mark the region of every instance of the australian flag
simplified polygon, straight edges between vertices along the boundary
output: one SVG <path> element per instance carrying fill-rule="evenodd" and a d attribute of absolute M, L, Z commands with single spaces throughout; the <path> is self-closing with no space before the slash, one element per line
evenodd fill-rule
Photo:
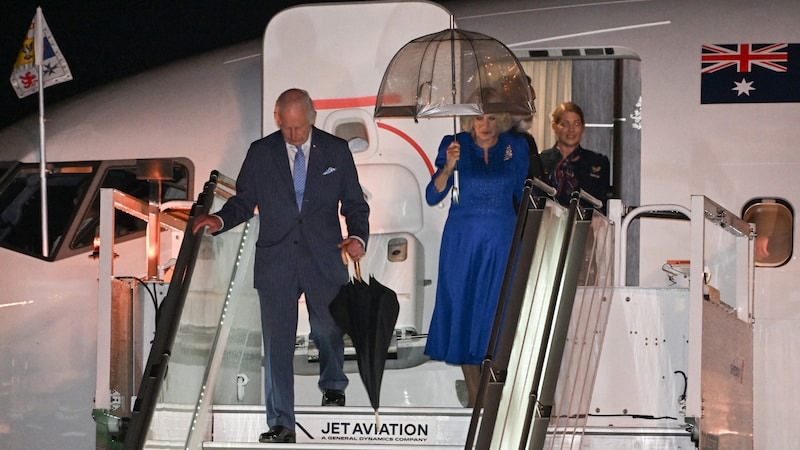
<path fill-rule="evenodd" d="M 701 63 L 701 104 L 726 103 L 753 103 L 800 102 L 800 44 L 774 43 L 770 44 L 710 44 L 702 46 Z"/>

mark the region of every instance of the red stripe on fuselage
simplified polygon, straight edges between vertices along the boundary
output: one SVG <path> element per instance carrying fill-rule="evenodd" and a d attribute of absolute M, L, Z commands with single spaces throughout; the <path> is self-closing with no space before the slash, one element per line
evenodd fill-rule
<path fill-rule="evenodd" d="M 326 110 L 352 108 L 374 106 L 376 102 L 376 96 L 362 97 L 331 99 L 321 99 L 312 101 L 316 110 Z M 400 137 L 411 145 L 422 159 L 431 175 L 434 173 L 434 167 L 422 148 L 414 139 L 399 129 L 383 123 L 377 122 L 378 127 L 395 134 Z"/>
<path fill-rule="evenodd" d="M 431 176 L 433 175 L 434 171 L 433 165 L 429 159 L 420 145 L 408 135 L 402 131 L 396 128 L 381 122 L 377 122 L 377 126 L 384 129 L 397 135 L 403 139 L 407 142 L 415 149 L 426 165 Z"/>
<path fill-rule="evenodd" d="M 351 98 L 329 99 L 313 100 L 314 107 L 318 110 L 339 109 L 361 107 L 370 106 L 374 106 L 376 102 L 376 96 L 370 96 L 368 97 L 355 97 Z"/>

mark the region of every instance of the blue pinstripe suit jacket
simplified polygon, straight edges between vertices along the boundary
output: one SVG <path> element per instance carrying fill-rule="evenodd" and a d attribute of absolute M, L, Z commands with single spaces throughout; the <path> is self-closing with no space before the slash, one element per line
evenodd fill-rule
<path fill-rule="evenodd" d="M 347 235 L 361 237 L 366 244 L 369 234 L 369 207 L 364 198 L 351 152 L 344 140 L 313 127 L 302 210 L 298 212 L 285 142 L 280 130 L 251 144 L 237 179 L 237 192 L 216 214 L 224 220 L 223 232 L 251 218 L 257 206 L 260 218 L 260 227 L 255 259 L 255 288 L 267 289 L 286 276 L 287 271 L 293 268 L 299 257 L 297 240 L 303 240 L 313 257 L 317 270 L 330 282 L 343 285 L 347 283 L 347 268 L 342 262 L 338 245 L 343 239 L 339 218 L 339 203 L 347 228 Z"/>

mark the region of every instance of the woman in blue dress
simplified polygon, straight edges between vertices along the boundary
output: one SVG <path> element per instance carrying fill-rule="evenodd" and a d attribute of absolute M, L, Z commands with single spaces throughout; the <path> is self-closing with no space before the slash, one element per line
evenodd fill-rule
<path fill-rule="evenodd" d="M 480 375 L 480 365 L 486 355 L 488 342 L 515 225 L 516 215 L 512 200 L 519 202 L 529 166 L 528 147 L 525 139 L 506 132 L 511 128 L 511 117 L 507 114 L 487 114 L 460 118 L 463 132 L 444 137 L 440 145 L 436 162 L 437 169 L 426 189 L 426 200 L 431 206 L 446 199 L 453 185 L 453 175 L 457 162 L 460 183 L 458 203 L 451 203 L 441 242 L 436 300 L 425 351 L 432 359 L 462 366 L 469 397 L 468 406 L 474 406 Z"/>

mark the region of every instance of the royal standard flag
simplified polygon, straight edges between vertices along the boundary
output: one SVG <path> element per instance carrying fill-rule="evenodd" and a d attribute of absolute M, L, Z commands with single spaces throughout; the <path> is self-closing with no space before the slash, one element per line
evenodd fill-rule
<path fill-rule="evenodd" d="M 800 44 L 784 43 L 765 43 L 763 44 L 727 44 L 703 45 L 701 55 L 701 104 L 724 103 L 755 103 L 800 102 Z"/>
<path fill-rule="evenodd" d="M 38 92 L 40 83 L 38 70 L 35 64 L 40 63 L 42 68 L 43 87 L 48 87 L 63 82 L 71 80 L 72 76 L 70 70 L 55 41 L 39 8 L 30 26 L 25 38 L 20 52 L 14 64 L 10 80 L 13 87 L 19 98 Z M 36 45 L 37 37 L 42 40 L 40 45 Z M 41 55 L 36 55 L 36 49 L 41 49 Z"/>

